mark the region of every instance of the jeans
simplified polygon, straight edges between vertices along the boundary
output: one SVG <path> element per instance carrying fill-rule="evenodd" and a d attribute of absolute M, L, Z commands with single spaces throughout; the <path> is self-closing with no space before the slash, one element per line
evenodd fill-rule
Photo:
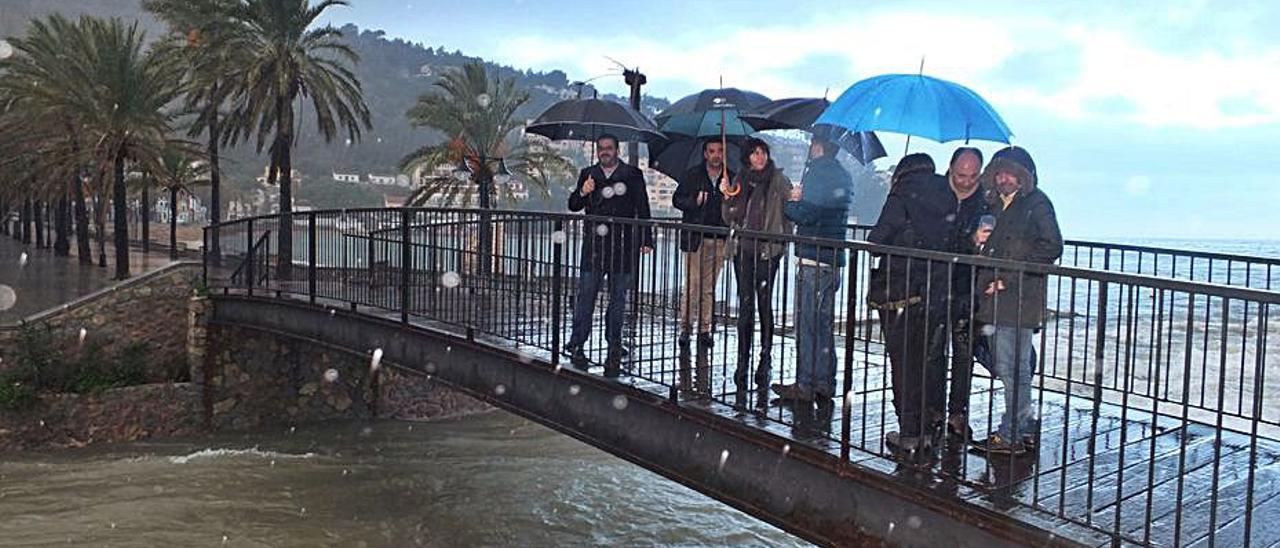
<path fill-rule="evenodd" d="M 753 378 L 758 387 L 767 387 L 770 377 L 772 340 L 774 331 L 772 304 L 773 287 L 781 257 L 763 258 L 756 254 L 750 254 L 739 252 L 733 260 L 737 286 L 738 312 L 737 326 L 738 336 L 738 361 L 734 376 L 735 383 L 738 388 L 746 388 L 746 381 L 753 343 L 755 316 L 758 307 L 761 335 L 761 348 L 760 361 Z"/>
<path fill-rule="evenodd" d="M 579 348 L 585 344 L 590 335 L 592 318 L 598 292 L 606 277 L 608 283 L 609 299 L 605 319 L 605 337 L 611 350 L 621 349 L 622 333 L 627 292 L 631 287 L 634 274 L 617 272 L 583 271 L 580 277 L 577 295 L 573 309 L 572 330 L 567 346 L 571 348 Z"/>
<path fill-rule="evenodd" d="M 803 265 L 798 266 L 796 282 L 796 347 L 797 361 L 796 384 L 804 391 L 830 397 L 835 393 L 836 357 L 834 346 L 834 296 L 840 285 L 840 268 L 827 265 Z"/>
<path fill-rule="evenodd" d="M 1031 385 L 1036 366 L 1034 354 L 1032 329 L 1010 326 L 995 326 L 994 332 L 988 336 L 994 363 L 993 375 L 1001 381 L 1005 388 L 1004 404 L 1005 408 L 997 433 L 1007 440 L 1017 440 L 1033 434 L 1036 428 L 1032 406 Z"/>

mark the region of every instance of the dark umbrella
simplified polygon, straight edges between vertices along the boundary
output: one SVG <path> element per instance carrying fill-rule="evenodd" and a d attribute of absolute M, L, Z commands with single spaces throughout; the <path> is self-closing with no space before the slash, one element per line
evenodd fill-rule
<path fill-rule="evenodd" d="M 650 143 L 649 149 L 650 166 L 662 173 L 677 180 L 689 169 L 703 163 L 702 145 L 705 140 L 720 140 L 715 137 L 697 139 L 688 138 Z M 739 166 L 741 159 L 741 146 L 743 137 L 726 137 L 725 166 Z"/>
<path fill-rule="evenodd" d="M 739 113 L 745 110 L 749 110 L 770 100 L 765 96 L 754 92 L 731 88 L 717 88 L 706 90 L 681 98 L 655 117 L 655 121 L 661 130 L 669 136 L 699 137 L 728 136 L 745 136 L 756 130 L 738 118 Z"/>
<path fill-rule="evenodd" d="M 829 107 L 830 102 L 823 98 L 787 98 L 768 102 L 740 114 L 739 118 L 750 125 L 758 131 L 793 129 L 807 131 L 818 137 L 838 143 L 841 148 L 862 164 L 866 164 L 887 154 L 877 136 L 871 132 L 852 132 L 837 126 L 826 125 L 814 126 L 814 121 Z"/>
<path fill-rule="evenodd" d="M 612 134 L 622 141 L 654 142 L 665 139 L 655 124 L 642 114 L 620 103 L 598 99 L 574 99 L 556 102 L 525 128 L 525 132 L 541 135 L 554 140 L 570 140 L 593 141 L 603 134 Z"/>

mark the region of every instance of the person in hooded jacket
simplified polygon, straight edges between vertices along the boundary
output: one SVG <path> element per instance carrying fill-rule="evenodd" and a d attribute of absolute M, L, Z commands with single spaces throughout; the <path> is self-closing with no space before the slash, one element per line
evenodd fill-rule
<path fill-rule="evenodd" d="M 739 402 L 745 400 L 753 343 L 755 316 L 758 309 L 761 335 L 760 358 L 754 375 L 757 407 L 767 406 L 774 329 L 772 305 L 773 288 L 781 258 L 787 253 L 787 242 L 782 240 L 740 236 L 730 243 L 737 288 L 738 312 L 738 355 L 734 378 Z M 793 223 L 784 215 L 784 208 L 791 195 L 792 184 L 771 159 L 768 144 L 757 138 L 749 138 L 743 148 L 743 168 L 732 183 L 722 181 L 720 188 L 725 197 L 722 204 L 723 219 L 732 229 L 783 235 L 792 233 Z"/>
<path fill-rule="evenodd" d="M 879 315 L 886 351 L 890 360 L 894 407 L 898 418 L 899 431 L 886 434 L 886 444 L 895 451 L 918 456 L 931 449 L 942 421 L 945 375 L 943 346 L 945 342 L 950 278 L 948 263 L 887 253 L 879 257 L 878 273 L 870 281 L 868 299 Z M 868 241 L 876 244 L 940 252 L 949 251 L 953 234 L 955 198 L 945 179 L 935 173 L 935 164 L 927 154 L 917 153 L 905 156 L 897 165 L 891 179 L 891 188 L 876 224 L 868 235 Z"/>
<path fill-rule="evenodd" d="M 607 281 L 609 297 L 605 320 L 605 337 L 608 344 L 608 352 L 604 370 L 605 377 L 617 377 L 621 372 L 622 334 L 626 298 L 638 268 L 639 254 L 652 252 L 654 241 L 651 227 L 635 222 L 613 222 L 614 219 L 650 220 L 650 209 L 643 173 L 637 168 L 620 161 L 618 157 L 618 138 L 607 134 L 597 138 L 598 163 L 581 170 L 575 190 L 568 197 L 568 211 L 582 211 L 594 218 L 584 221 L 578 291 L 573 310 L 571 336 L 565 348 L 575 366 L 583 367 L 588 363 L 583 347 L 590 337 L 592 315 L 599 290 Z"/>
<path fill-rule="evenodd" d="M 1047 302 L 1047 283 L 1045 275 L 1014 269 L 984 269 L 978 272 L 975 288 L 981 293 L 975 320 L 986 324 L 984 331 L 994 362 L 993 374 L 1005 387 L 1003 414 L 998 429 L 985 440 L 974 442 L 975 447 L 997 454 L 1022 454 L 1035 445 L 1038 432 L 1031 396 L 1031 385 L 1036 365 L 1033 355 L 1033 332 L 1043 326 Z M 1063 254 L 1063 241 L 1053 205 L 1048 196 L 1039 188 L 1036 167 L 1030 153 L 1019 147 L 1008 147 L 997 152 L 983 173 L 981 183 L 996 222 L 994 229 L 978 236 L 982 255 L 993 258 L 1031 263 L 1052 264 Z"/>

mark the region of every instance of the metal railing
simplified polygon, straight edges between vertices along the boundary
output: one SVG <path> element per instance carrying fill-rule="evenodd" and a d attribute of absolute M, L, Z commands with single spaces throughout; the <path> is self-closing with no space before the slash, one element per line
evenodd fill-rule
<path fill-rule="evenodd" d="M 254 244 L 281 227 L 273 215 L 220 224 L 223 250 L 235 255 L 242 246 L 250 262 L 267 271 L 271 291 L 344 306 L 363 306 L 492 344 L 515 346 L 521 353 L 565 365 L 564 349 L 584 271 L 603 267 L 583 246 L 621 245 L 652 232 L 654 252 L 630 258 L 637 278 L 628 291 L 624 367 L 637 385 L 697 404 L 739 409 L 759 427 L 785 430 L 798 439 L 826 447 L 845 465 L 928 474 L 945 490 L 973 489 L 998 507 L 1027 507 L 1110 535 L 1118 544 L 1181 545 L 1207 541 L 1231 545 L 1260 545 L 1268 538 L 1255 522 L 1280 500 L 1275 465 L 1280 456 L 1280 375 L 1271 356 L 1280 351 L 1280 293 L 1219 279 L 1214 283 L 1177 275 L 1179 258 L 1165 258 L 1150 272 L 1127 272 L 1134 253 L 1265 266 L 1270 260 L 1071 242 L 1065 252 L 1112 254 L 1096 268 L 1025 263 L 786 235 L 689 227 L 672 222 L 597 218 L 571 214 L 495 211 L 484 214 L 462 209 L 363 209 L 295 213 L 292 277 L 282 280 L 274 271 L 279 261 L 253 261 L 271 251 Z M 1032 404 L 1037 448 L 1027 457 L 976 455 L 962 442 L 934 438 L 940 447 L 909 458 L 885 445 L 885 433 L 913 425 L 898 414 L 916 415 L 921 433 L 935 431 L 934 414 L 955 413 L 945 393 L 959 394 L 975 437 L 985 437 L 998 426 L 1008 391 L 982 364 L 974 365 L 969 387 L 955 365 L 970 362 L 961 338 L 991 341 L 983 324 L 985 310 L 1013 310 L 1002 322 L 1035 324 Z M 774 263 L 729 255 L 715 278 L 712 345 L 681 345 L 680 306 L 687 284 L 681 234 L 690 230 L 736 247 L 782 253 Z M 847 264 L 830 272 L 838 281 L 830 318 L 835 345 L 800 348 L 798 304 L 823 300 L 817 285 L 801 280 L 795 253 L 802 248 L 807 256 L 845 256 Z M 769 383 L 795 383 L 798 360 L 836 355 L 834 397 L 804 406 L 761 402 L 751 380 L 763 352 L 770 355 Z M 920 301 L 901 309 L 873 310 L 866 302 L 875 262 L 901 264 L 884 283 L 916 288 Z M 603 340 L 606 290 L 589 313 L 592 336 L 582 349 L 591 364 L 603 363 L 610 349 Z M 764 352 L 759 308 L 772 304 L 774 336 Z M 980 280 L 1005 279 L 1013 290 L 986 297 Z M 242 287 L 210 267 L 208 285 L 232 291 Z M 1025 298 L 1043 292 L 1044 322 L 1036 322 Z M 746 386 L 738 386 L 733 376 L 741 360 L 748 366 Z M 746 300 L 755 300 L 755 320 L 743 319 Z M 737 343 L 750 334 L 755 342 L 744 357 Z M 493 242 L 488 257 L 478 251 L 483 238 Z M 904 349 L 897 361 L 886 356 L 886 347 Z"/>

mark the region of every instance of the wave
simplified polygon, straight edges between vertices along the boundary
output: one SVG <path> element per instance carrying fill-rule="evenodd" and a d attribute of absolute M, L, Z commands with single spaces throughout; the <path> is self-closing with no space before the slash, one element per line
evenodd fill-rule
<path fill-rule="evenodd" d="M 309 452 L 301 454 L 282 453 L 273 451 L 263 451 L 255 447 L 245 449 L 205 449 L 181 456 L 169 457 L 169 461 L 174 464 L 186 464 L 193 460 L 245 456 L 266 459 L 307 459 L 315 457 L 314 453 Z"/>

